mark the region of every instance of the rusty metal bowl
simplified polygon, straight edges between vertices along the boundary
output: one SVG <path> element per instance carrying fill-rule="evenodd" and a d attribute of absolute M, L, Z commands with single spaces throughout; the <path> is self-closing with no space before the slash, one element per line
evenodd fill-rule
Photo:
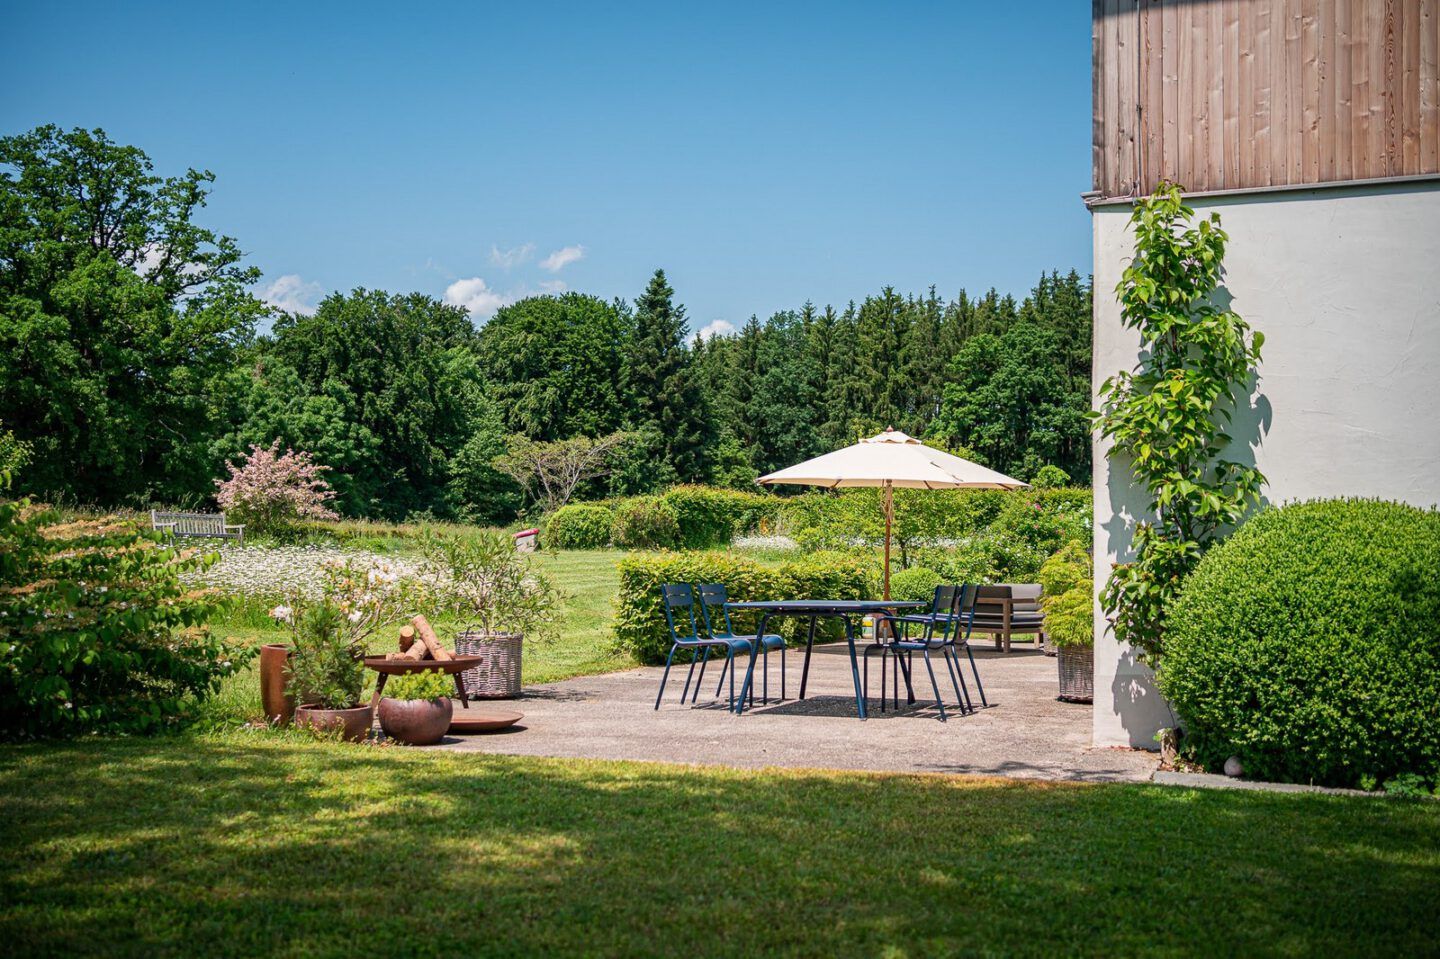
<path fill-rule="evenodd" d="M 479 656 L 457 656 L 449 660 L 389 660 L 383 657 L 365 657 L 364 666 L 380 673 L 391 675 L 407 674 L 432 670 L 452 674 L 476 667 L 482 662 Z"/>

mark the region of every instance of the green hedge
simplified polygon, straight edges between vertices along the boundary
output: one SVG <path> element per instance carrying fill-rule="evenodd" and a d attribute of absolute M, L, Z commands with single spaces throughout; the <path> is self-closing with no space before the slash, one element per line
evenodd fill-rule
<path fill-rule="evenodd" d="M 681 547 L 688 549 L 706 549 L 727 547 L 736 535 L 754 531 L 767 522 L 773 522 L 781 506 L 781 499 L 775 495 L 752 493 L 709 486 L 684 485 L 671 488 L 662 497 L 676 511 Z"/>
<path fill-rule="evenodd" d="M 1337 786 L 1383 783 L 1399 776 L 1421 776 L 1433 787 L 1440 772 L 1440 712 L 1440 514 L 1400 504 L 1362 500 L 1308 502 L 1265 511 L 1208 554 L 1187 580 L 1171 613 L 1159 678 L 1161 689 L 1184 722 L 1187 748 L 1208 768 L 1218 768 L 1229 755 L 1239 756 L 1249 777 Z"/>
<path fill-rule="evenodd" d="M 669 503 L 658 497 L 638 496 L 624 500 L 616 507 L 610 536 L 616 546 L 626 549 L 667 549 L 677 547 L 680 541 L 680 532 L 677 512 Z"/>
<path fill-rule="evenodd" d="M 822 552 L 776 568 L 726 552 L 684 552 L 639 555 L 622 560 L 619 564 L 620 584 L 616 604 L 615 633 L 618 645 L 646 664 L 663 663 L 670 647 L 659 591 L 661 583 L 722 583 L 731 600 L 757 600 L 817 596 L 840 599 L 860 599 L 875 593 L 875 568 L 856 557 Z M 794 641 L 802 626 L 800 622 L 771 620 L 766 631 L 777 631 Z M 741 616 L 735 618 L 737 631 L 754 630 L 754 618 Z M 838 636 L 838 623 L 824 624 L 826 638 Z M 697 624 L 703 631 L 703 622 L 696 607 Z"/>
<path fill-rule="evenodd" d="M 614 510 L 605 506 L 587 503 L 574 503 L 561 507 L 550 516 L 545 525 L 543 541 L 546 548 L 572 550 L 603 549 L 611 543 L 611 532 L 615 517 Z"/>
<path fill-rule="evenodd" d="M 994 531 L 1019 539 L 1047 555 L 1065 541 L 1090 538 L 1092 492 L 1087 489 L 1029 489 L 1011 492 L 990 490 L 895 490 L 894 538 L 905 548 L 921 546 L 943 540 L 960 540 Z M 878 543 L 885 532 L 880 490 L 854 489 L 836 493 L 808 493 L 783 500 L 779 525 L 798 541 L 810 548 L 835 548 L 857 539 Z"/>

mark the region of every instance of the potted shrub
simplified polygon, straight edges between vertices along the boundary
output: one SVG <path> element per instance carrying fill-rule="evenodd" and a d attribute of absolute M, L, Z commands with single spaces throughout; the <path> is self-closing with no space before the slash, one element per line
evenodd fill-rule
<path fill-rule="evenodd" d="M 1041 567 L 1039 578 L 1042 586 L 1046 633 L 1051 644 L 1056 648 L 1060 690 L 1059 699 L 1069 702 L 1092 703 L 1093 698 L 1094 586 L 1090 555 L 1079 543 L 1070 543 L 1063 547 Z"/>
<path fill-rule="evenodd" d="M 534 639 L 553 634 L 558 614 L 558 593 L 544 576 L 534 569 L 527 554 L 517 552 L 509 536 L 495 531 L 481 531 L 461 536 L 427 533 L 422 541 L 427 567 L 439 601 L 463 623 L 454 643 L 457 654 L 481 656 L 482 664 L 461 674 L 467 695 L 477 698 L 517 698 L 521 691 L 522 642 L 527 635 Z"/>
<path fill-rule="evenodd" d="M 385 735 L 405 745 L 429 745 L 439 742 L 448 730 L 454 708 L 449 696 L 455 686 L 449 676 L 437 670 L 426 671 L 392 676 L 387 683 L 378 710 L 380 726 Z"/>
<path fill-rule="evenodd" d="M 369 734 L 370 708 L 361 701 L 365 677 L 363 661 L 366 640 L 380 624 L 390 618 L 390 592 L 396 576 L 378 568 L 364 573 L 349 563 L 327 565 L 321 591 L 317 597 L 295 596 L 288 605 L 277 607 L 272 613 L 289 627 L 292 651 L 288 663 L 288 682 L 290 690 L 305 690 L 294 716 L 295 725 L 323 731 L 340 732 L 345 740 L 362 741 Z"/>

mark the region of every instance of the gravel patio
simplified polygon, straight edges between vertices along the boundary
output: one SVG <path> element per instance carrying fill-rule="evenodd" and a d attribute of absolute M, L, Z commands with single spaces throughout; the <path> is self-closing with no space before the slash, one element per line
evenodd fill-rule
<path fill-rule="evenodd" d="M 928 679 L 916 684 L 917 706 L 880 713 L 878 675 L 872 675 L 870 720 L 857 720 L 845 644 L 816 645 L 805 699 L 760 705 L 738 717 L 727 712 L 724 700 L 705 701 L 720 673 L 712 662 L 699 705 L 679 704 L 686 667 L 674 669 L 660 711 L 652 709 L 662 669 L 649 667 L 528 688 L 524 698 L 492 705 L 525 713 L 523 721 L 507 733 L 447 738 L 438 748 L 518 755 L 648 761 L 759 768 L 768 766 L 989 775 L 1036 779 L 1095 781 L 1146 781 L 1157 767 L 1157 754 L 1143 751 L 1091 748 L 1091 706 L 1057 702 L 1056 661 L 1032 650 L 1017 650 L 1007 654 L 976 648 L 976 657 L 990 706 L 968 715 L 949 710 L 953 689 L 947 693 L 948 722 L 940 723 L 932 702 L 924 702 Z M 804 651 L 791 650 L 788 665 L 789 695 L 796 696 Z M 778 692 L 779 661 L 772 656 L 771 694 Z"/>

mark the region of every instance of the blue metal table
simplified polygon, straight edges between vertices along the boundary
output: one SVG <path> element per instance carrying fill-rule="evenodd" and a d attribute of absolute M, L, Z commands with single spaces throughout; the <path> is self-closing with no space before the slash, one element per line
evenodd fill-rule
<path fill-rule="evenodd" d="M 726 606 L 729 610 L 758 612 L 760 616 L 756 636 L 764 636 L 767 622 L 772 616 L 791 616 L 810 620 L 799 698 L 804 700 L 807 679 L 817 620 L 822 617 L 839 619 L 844 625 L 849 652 L 858 715 L 861 720 L 868 718 L 862 689 L 855 641 L 855 620 L 870 615 L 928 606 L 925 602 L 882 600 L 831 600 L 797 599 L 793 600 L 728 602 Z M 735 708 L 737 713 L 742 712 L 751 687 L 759 642 L 752 644 L 746 675 Z"/>

